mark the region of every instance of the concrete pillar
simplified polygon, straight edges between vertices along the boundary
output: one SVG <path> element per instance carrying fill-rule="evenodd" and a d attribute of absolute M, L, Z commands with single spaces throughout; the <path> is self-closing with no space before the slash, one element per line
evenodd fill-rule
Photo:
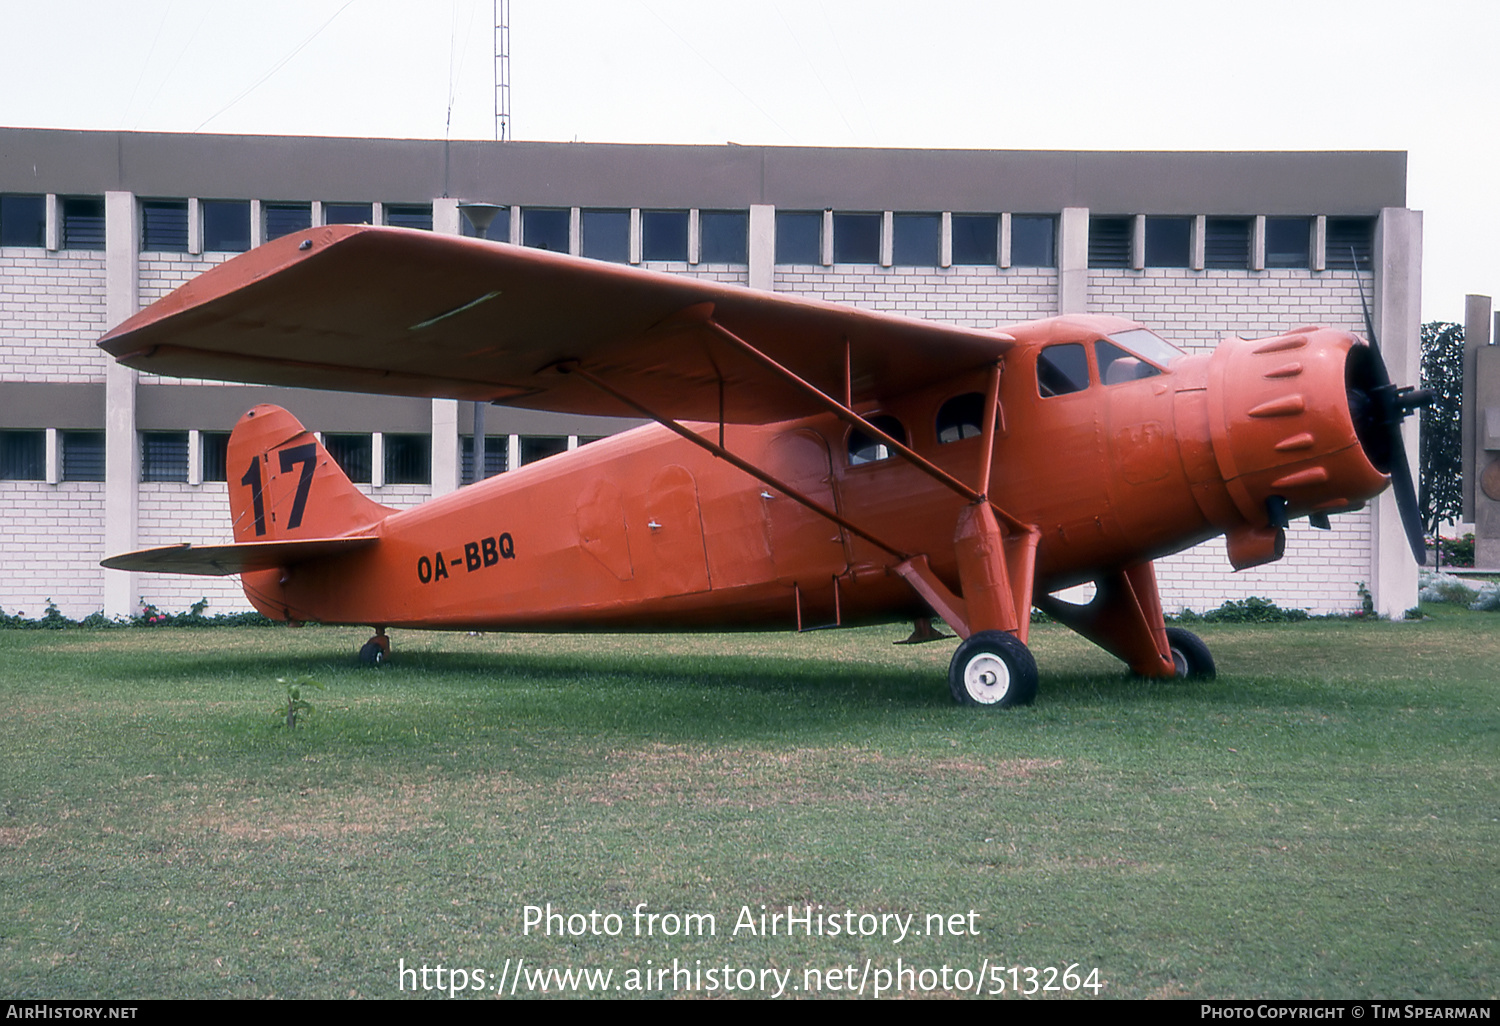
<path fill-rule="evenodd" d="M 1385 362 L 1394 383 L 1416 385 L 1420 380 L 1420 310 L 1422 258 L 1422 213 L 1404 208 L 1384 208 L 1377 222 L 1374 252 L 1375 277 L 1373 318 Z M 1397 618 L 1417 604 L 1418 570 L 1405 537 L 1393 490 L 1388 489 L 1375 500 L 1372 516 L 1373 545 L 1370 590 L 1378 613 Z M 1417 474 L 1419 416 L 1407 417 L 1402 432 L 1414 480 Z"/>
<path fill-rule="evenodd" d="M 431 493 L 433 497 L 458 490 L 460 481 L 461 457 L 458 416 L 458 401 L 451 399 L 432 399 L 431 404 Z M 449 197 L 433 199 L 433 231 L 454 236 L 460 234 L 461 217 L 457 199 Z M 511 230 L 513 234 L 519 232 L 519 207 L 511 207 Z"/>
<path fill-rule="evenodd" d="M 831 266 L 834 261 L 833 232 L 833 213 L 832 209 L 823 210 L 820 243 L 820 261 L 823 266 Z"/>
<path fill-rule="evenodd" d="M 1133 270 L 1143 270 L 1145 266 L 1146 248 L 1146 215 L 1137 213 L 1132 220 L 1132 233 L 1130 259 L 1130 265 Z"/>
<path fill-rule="evenodd" d="M 1190 241 L 1190 265 L 1192 270 L 1201 271 L 1205 269 L 1206 261 L 1206 215 L 1199 214 L 1193 218 Z"/>
<path fill-rule="evenodd" d="M 1012 214 L 1008 212 L 1001 214 L 998 220 L 997 253 L 998 264 L 1002 269 L 1009 268 L 1012 263 Z"/>
<path fill-rule="evenodd" d="M 1251 252 L 1250 269 L 1254 271 L 1265 271 L 1266 215 L 1256 215 L 1252 224 Z"/>
<path fill-rule="evenodd" d="M 893 263 L 894 223 L 894 212 L 885 210 L 882 214 L 881 229 L 878 254 L 880 266 L 890 268 Z"/>
<path fill-rule="evenodd" d="M 643 257 L 642 221 L 640 208 L 630 208 L 629 213 L 628 242 L 628 260 L 630 264 L 640 264 Z"/>
<path fill-rule="evenodd" d="M 1317 215 L 1313 221 L 1313 234 L 1311 248 L 1311 270 L 1315 272 L 1324 272 L 1327 267 L 1327 220 L 1326 215 Z"/>
<path fill-rule="evenodd" d="M 105 382 L 105 439 L 104 557 L 137 549 L 137 498 L 139 474 L 139 447 L 136 431 L 136 392 L 137 372 L 106 357 Z M 139 219 L 135 195 L 126 191 L 105 193 L 105 224 L 106 322 L 111 329 L 139 311 L 138 253 Z M 104 611 L 107 616 L 132 616 L 138 611 L 137 575 L 132 572 L 105 570 Z"/>
<path fill-rule="evenodd" d="M 188 253 L 199 256 L 203 251 L 203 221 L 201 200 L 196 197 L 188 198 L 188 208 L 187 212 L 188 224 Z"/>
<path fill-rule="evenodd" d="M 689 211 L 688 236 L 688 264 L 695 265 L 700 264 L 701 251 L 700 228 L 700 210 L 692 207 Z"/>
<path fill-rule="evenodd" d="M 952 212 L 945 211 L 941 213 L 940 228 L 940 249 L 939 266 L 945 268 L 952 266 Z"/>
<path fill-rule="evenodd" d="M 1088 246 L 1089 208 L 1071 207 L 1063 209 L 1059 222 L 1057 256 L 1059 291 L 1057 313 L 1062 314 L 1087 313 L 1089 308 L 1088 291 Z"/>
<path fill-rule="evenodd" d="M 56 194 L 48 193 L 45 200 L 45 217 L 44 230 L 46 251 L 57 251 L 61 249 L 62 241 L 62 214 L 60 197 Z"/>
<path fill-rule="evenodd" d="M 749 209 L 748 240 L 748 283 L 750 287 L 768 291 L 774 288 L 775 239 L 775 207 L 767 204 L 752 204 Z"/>
<path fill-rule="evenodd" d="M 1477 388 L 1477 348 L 1491 344 L 1491 315 L 1492 305 L 1490 296 L 1468 295 L 1466 299 L 1464 328 L 1465 340 L 1462 367 L 1462 405 L 1463 414 L 1461 466 L 1462 470 L 1462 520 L 1473 523 L 1476 517 L 1476 491 L 1475 484 L 1482 469 L 1478 461 L 1479 452 L 1476 443 L 1476 416 L 1479 412 Z"/>

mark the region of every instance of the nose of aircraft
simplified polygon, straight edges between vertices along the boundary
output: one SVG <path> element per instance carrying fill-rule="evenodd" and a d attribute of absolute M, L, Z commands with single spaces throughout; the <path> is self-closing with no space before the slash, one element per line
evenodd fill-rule
<path fill-rule="evenodd" d="M 1212 447 L 1224 485 L 1243 523 L 1228 530 L 1231 561 L 1238 569 L 1279 558 L 1284 542 L 1283 529 L 1291 519 L 1306 515 L 1316 519 L 1356 507 L 1394 481 L 1406 530 L 1419 561 L 1425 556 L 1420 520 L 1400 435 L 1400 422 L 1421 400 L 1420 394 L 1392 386 L 1379 352 L 1343 330 L 1309 327 L 1268 339 L 1226 341 L 1217 349 L 1209 365 L 1208 386 Z"/>

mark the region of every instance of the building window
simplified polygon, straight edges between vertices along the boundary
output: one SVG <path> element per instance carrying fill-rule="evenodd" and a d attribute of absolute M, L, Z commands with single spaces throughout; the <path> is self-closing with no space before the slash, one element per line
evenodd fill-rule
<path fill-rule="evenodd" d="M 1265 267 L 1270 268 L 1309 268 L 1311 218 L 1303 217 L 1267 217 L 1265 231 Z"/>
<path fill-rule="evenodd" d="M 432 209 L 430 205 L 389 205 L 384 208 L 386 224 L 390 226 L 421 230 L 431 231 L 433 223 Z"/>
<path fill-rule="evenodd" d="M 699 219 L 700 241 L 700 261 L 706 263 L 741 264 L 748 262 L 748 211 L 701 211 Z"/>
<path fill-rule="evenodd" d="M 149 252 L 188 252 L 188 205 L 186 200 L 147 200 L 141 202 L 142 222 L 142 250 Z"/>
<path fill-rule="evenodd" d="M 105 433 L 101 431 L 79 430 L 68 430 L 60 433 L 62 449 L 62 481 L 101 482 L 105 480 Z"/>
<path fill-rule="evenodd" d="M 522 436 L 520 440 L 520 464 L 525 465 L 567 451 L 567 438 L 563 436 Z"/>
<path fill-rule="evenodd" d="M 243 252 L 249 249 L 251 240 L 250 203 L 245 201 L 205 200 L 201 205 L 203 221 L 203 244 L 205 252 Z"/>
<path fill-rule="evenodd" d="M 103 250 L 105 246 L 105 206 L 103 198 L 89 197 L 67 197 L 61 201 L 62 219 L 62 244 L 64 249 L 83 250 Z"/>
<path fill-rule="evenodd" d="M 671 261 L 686 262 L 688 258 L 688 237 L 689 217 L 687 211 L 641 211 L 642 259 L 648 261 Z"/>
<path fill-rule="evenodd" d="M 1145 221 L 1145 243 L 1144 266 L 1158 268 L 1187 268 L 1191 261 L 1191 233 L 1192 219 L 1184 217 L 1170 217 L 1148 216 Z"/>
<path fill-rule="evenodd" d="M 268 241 L 293 233 L 306 230 L 311 227 L 311 205 L 307 203 L 265 203 L 263 207 L 266 225 L 266 237 Z"/>
<path fill-rule="evenodd" d="M 186 431 L 141 432 L 141 481 L 146 482 L 186 482 L 188 478 L 188 435 Z"/>
<path fill-rule="evenodd" d="M 848 438 L 848 464 L 852 466 L 881 461 L 889 458 L 892 454 L 887 444 L 857 426 L 850 430 Z M 907 441 L 907 434 L 901 421 L 891 415 L 874 415 L 866 418 L 870 424 L 904 445 Z"/>
<path fill-rule="evenodd" d="M 893 240 L 892 244 L 893 264 L 903 266 L 936 267 L 940 260 L 941 214 L 922 214 L 898 213 L 893 216 Z"/>
<path fill-rule="evenodd" d="M 1204 265 L 1207 269 L 1248 269 L 1250 261 L 1251 220 L 1246 218 L 1209 217 L 1205 219 Z"/>
<path fill-rule="evenodd" d="M 1011 219 L 1011 265 L 1022 267 L 1052 267 L 1056 265 L 1055 250 L 1056 218 L 1049 215 L 1013 215 Z"/>
<path fill-rule="evenodd" d="M 1328 269 L 1347 270 L 1372 270 L 1374 220 L 1367 218 L 1330 218 L 1326 221 L 1326 265 Z"/>
<path fill-rule="evenodd" d="M 522 214 L 522 241 L 524 246 L 563 253 L 571 252 L 569 239 L 571 214 L 567 209 L 526 208 Z"/>
<path fill-rule="evenodd" d="M 384 480 L 386 484 L 431 484 L 431 437 L 424 434 L 384 434 L 383 439 L 384 461 Z"/>
<path fill-rule="evenodd" d="M 357 483 L 367 483 L 371 482 L 372 458 L 372 436 L 367 433 L 361 434 L 325 434 L 323 441 L 324 447 L 350 480 Z"/>
<path fill-rule="evenodd" d="M 0 480 L 45 480 L 46 432 L 41 430 L 2 430 L 0 434 Z"/>
<path fill-rule="evenodd" d="M 324 223 L 329 225 L 340 224 L 372 224 L 372 205 L 368 203 L 325 203 L 323 207 Z"/>
<path fill-rule="evenodd" d="M 822 214 L 817 212 L 776 211 L 776 251 L 775 262 L 779 264 L 801 264 L 812 265 L 821 263 Z"/>
<path fill-rule="evenodd" d="M 45 243 L 46 207 L 45 197 L 37 195 L 2 195 L 0 199 L 0 247 L 43 247 Z"/>
<path fill-rule="evenodd" d="M 1089 223 L 1088 262 L 1089 268 L 1131 268 L 1131 244 L 1134 218 L 1113 216 L 1092 216 Z"/>
<path fill-rule="evenodd" d="M 492 477 L 506 472 L 508 468 L 508 436 L 504 435 L 493 436 L 485 435 L 485 478 Z M 461 483 L 470 484 L 474 482 L 474 435 L 461 436 Z"/>
<path fill-rule="evenodd" d="M 875 213 L 835 213 L 833 219 L 834 262 L 852 264 L 875 264 L 879 262 L 882 215 Z"/>
<path fill-rule="evenodd" d="M 227 447 L 229 439 L 229 432 L 200 432 L 201 480 L 205 482 L 227 481 Z"/>
<path fill-rule="evenodd" d="M 623 263 L 628 262 L 630 253 L 630 213 L 626 210 L 585 209 L 581 214 L 581 230 L 580 251 L 583 256 L 595 259 Z"/>
<path fill-rule="evenodd" d="M 999 214 L 960 214 L 954 213 L 951 219 L 952 243 L 952 263 L 956 265 L 991 266 L 998 264 L 998 250 Z"/>

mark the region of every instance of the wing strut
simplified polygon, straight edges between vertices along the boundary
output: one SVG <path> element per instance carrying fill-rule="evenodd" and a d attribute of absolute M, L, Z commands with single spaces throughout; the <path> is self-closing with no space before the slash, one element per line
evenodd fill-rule
<path fill-rule="evenodd" d="M 884 551 L 899 562 L 906 562 L 911 556 L 859 527 L 843 517 L 728 450 L 721 444 L 716 444 L 679 422 L 659 414 L 616 389 L 595 375 L 585 370 L 575 361 L 568 361 L 557 365 L 558 372 L 576 374 L 585 381 L 645 416 L 661 424 L 680 436 L 784 494 L 798 503 Z"/>

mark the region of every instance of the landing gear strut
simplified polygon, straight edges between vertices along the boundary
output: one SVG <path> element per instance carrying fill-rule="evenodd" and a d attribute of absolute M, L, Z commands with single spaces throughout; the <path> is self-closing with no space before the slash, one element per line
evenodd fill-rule
<path fill-rule="evenodd" d="M 362 664 L 373 667 L 383 666 L 390 659 L 390 642 L 384 627 L 377 627 L 375 636 L 370 639 L 360 650 L 359 659 Z"/>

